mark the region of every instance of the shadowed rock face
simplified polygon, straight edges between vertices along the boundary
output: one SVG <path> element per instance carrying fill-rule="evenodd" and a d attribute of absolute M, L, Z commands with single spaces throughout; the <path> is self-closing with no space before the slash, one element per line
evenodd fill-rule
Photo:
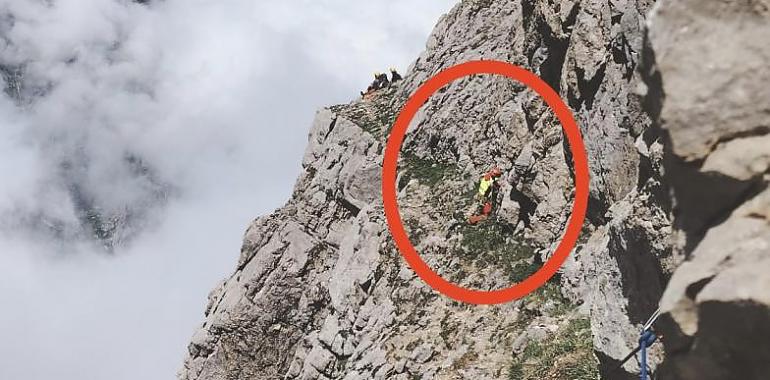
<path fill-rule="evenodd" d="M 676 201 L 675 223 L 679 240 L 676 248 L 689 258 L 675 272 L 661 301 L 662 315 L 660 327 L 664 334 L 667 358 L 661 372 L 662 379 L 765 379 L 770 368 L 770 291 L 770 192 L 767 188 L 770 170 L 770 91 L 769 46 L 770 24 L 770 3 L 766 1 L 728 1 L 710 2 L 688 1 L 661 1 L 652 13 L 649 30 L 649 65 L 651 94 L 658 98 L 653 108 L 667 137 L 666 173 L 673 187 Z"/>

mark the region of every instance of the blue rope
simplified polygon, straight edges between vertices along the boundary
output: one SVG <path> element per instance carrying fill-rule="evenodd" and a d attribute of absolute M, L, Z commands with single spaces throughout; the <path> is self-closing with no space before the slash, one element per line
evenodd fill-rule
<path fill-rule="evenodd" d="M 660 308 L 658 308 L 652 315 L 642 328 L 639 340 L 639 346 L 632 351 L 624 358 L 620 362 L 610 373 L 613 373 L 618 370 L 631 358 L 635 356 L 637 352 L 640 352 L 640 363 L 641 367 L 640 376 L 640 380 L 648 380 L 647 369 L 648 369 L 647 362 L 647 349 L 656 341 L 658 337 L 652 330 L 652 326 L 660 315 Z"/>
<path fill-rule="evenodd" d="M 640 375 L 640 380 L 648 380 L 647 369 L 647 349 L 658 339 L 655 333 L 648 329 L 643 330 L 639 339 L 640 357 L 640 364 L 641 368 Z"/>

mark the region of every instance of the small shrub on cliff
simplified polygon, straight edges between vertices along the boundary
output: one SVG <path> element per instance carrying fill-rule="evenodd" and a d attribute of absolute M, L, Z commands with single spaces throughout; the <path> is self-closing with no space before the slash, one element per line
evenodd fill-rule
<path fill-rule="evenodd" d="M 490 221 L 476 225 L 463 225 L 459 231 L 462 235 L 459 245 L 464 257 L 470 258 L 483 267 L 496 266 L 504 270 L 512 282 L 520 282 L 539 269 L 539 265 L 533 263 L 532 259 L 535 254 L 534 248 L 521 238 L 513 235 L 513 228 L 508 225 Z"/>
<path fill-rule="evenodd" d="M 399 188 L 402 188 L 413 178 L 417 179 L 422 184 L 430 186 L 434 186 L 447 176 L 454 175 L 457 170 L 456 165 L 452 164 L 419 157 L 409 154 L 405 154 L 402 166 L 403 173 L 399 182 Z"/>
<path fill-rule="evenodd" d="M 594 380 L 599 378 L 598 362 L 593 353 L 592 337 L 589 320 L 582 318 L 571 320 L 557 331 L 554 336 L 541 342 L 531 342 L 522 353 L 515 357 L 509 369 L 508 380 L 514 380 L 547 379 Z"/>

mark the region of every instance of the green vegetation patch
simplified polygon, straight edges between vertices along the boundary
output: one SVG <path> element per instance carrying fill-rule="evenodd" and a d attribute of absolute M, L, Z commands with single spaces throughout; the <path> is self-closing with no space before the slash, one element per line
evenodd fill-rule
<path fill-rule="evenodd" d="M 554 336 L 547 339 L 542 342 L 531 342 L 522 353 L 514 358 L 509 370 L 508 380 L 595 380 L 599 378 L 598 362 L 593 352 L 592 337 L 589 320 L 583 318 L 577 318 L 569 321 L 566 326 L 561 327 Z"/>
<path fill-rule="evenodd" d="M 560 276 L 557 274 L 542 286 L 531 293 L 524 299 L 525 302 L 514 325 L 516 330 L 522 330 L 527 328 L 536 318 L 545 314 L 552 317 L 559 317 L 567 315 L 575 310 L 575 306 L 566 298 L 561 294 L 560 287 Z"/>
<path fill-rule="evenodd" d="M 447 177 L 451 177 L 456 175 L 458 170 L 456 164 L 439 161 L 426 158 L 422 158 L 409 153 L 404 153 L 404 158 L 401 164 L 401 177 L 399 181 L 399 189 L 403 188 L 412 178 L 416 179 L 422 184 L 430 186 L 434 186 Z"/>
<path fill-rule="evenodd" d="M 365 131 L 378 138 L 383 138 L 390 130 L 404 101 L 401 97 L 396 96 L 396 87 L 391 87 L 386 89 L 378 90 L 375 95 L 368 99 L 344 105 L 338 105 L 330 107 L 332 111 L 349 120 L 360 127 Z"/>
<path fill-rule="evenodd" d="M 485 267 L 494 265 L 503 269 L 512 282 L 521 282 L 539 269 L 540 265 L 534 262 L 535 249 L 520 236 L 513 236 L 513 227 L 507 224 L 499 223 L 490 220 L 474 225 L 463 224 L 459 231 L 462 235 L 459 245 L 459 251 L 462 256 L 473 260 L 478 266 Z"/>
<path fill-rule="evenodd" d="M 575 306 L 566 298 L 561 294 L 560 287 L 560 276 L 557 274 L 542 286 L 527 296 L 525 299 L 526 304 L 521 310 L 520 315 L 516 323 L 517 329 L 524 329 L 537 317 L 543 314 L 546 314 L 552 317 L 558 317 L 566 315 L 574 310 Z"/>

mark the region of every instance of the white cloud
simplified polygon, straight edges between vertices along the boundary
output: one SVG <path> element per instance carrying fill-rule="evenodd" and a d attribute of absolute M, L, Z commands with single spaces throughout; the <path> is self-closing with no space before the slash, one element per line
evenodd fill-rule
<path fill-rule="evenodd" d="M 4 94 L 0 99 L 0 265 L 0 379 L 169 379 L 180 366 L 188 340 L 202 316 L 208 291 L 235 266 L 243 230 L 252 218 L 280 206 L 288 197 L 300 168 L 299 164 L 313 114 L 320 106 L 349 101 L 368 84 L 372 72 L 395 66 L 403 71 L 422 49 L 434 22 L 455 0 L 354 2 L 340 0 L 262 1 L 166 0 L 145 7 L 123 0 L 0 0 L 0 65 L 10 69 L 25 65 L 21 106 Z M 143 209 L 145 229 L 131 244 L 108 256 L 88 242 L 62 242 L 27 227 L 54 222 L 73 228 L 78 224 L 71 191 L 74 182 L 103 210 Z M 152 171 L 152 176 L 137 175 L 125 161 L 128 154 L 139 156 Z M 168 204 L 157 201 L 159 188 L 176 190 Z"/>

